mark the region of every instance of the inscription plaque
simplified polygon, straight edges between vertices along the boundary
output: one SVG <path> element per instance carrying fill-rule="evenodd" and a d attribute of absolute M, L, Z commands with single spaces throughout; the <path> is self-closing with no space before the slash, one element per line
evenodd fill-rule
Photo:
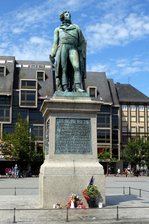
<path fill-rule="evenodd" d="M 69 118 L 68 118 L 57 118 L 56 121 L 56 140 L 55 153 L 58 154 L 90 154 L 92 153 L 91 146 L 91 124 L 90 119 Z"/>

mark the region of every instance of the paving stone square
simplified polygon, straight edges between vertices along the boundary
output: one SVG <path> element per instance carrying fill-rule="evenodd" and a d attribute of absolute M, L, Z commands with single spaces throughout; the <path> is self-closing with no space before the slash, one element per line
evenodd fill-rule
<path fill-rule="evenodd" d="M 72 224 L 76 223 L 81 224 L 92 223 L 94 224 L 99 223 L 103 224 L 116 223 L 129 223 L 142 224 L 149 223 L 149 181 L 149 177 L 139 176 L 141 177 L 127 177 L 121 176 L 117 177 L 113 176 L 107 176 L 106 179 L 106 207 L 99 209 L 69 209 L 67 214 L 67 209 L 52 209 L 50 210 L 46 209 L 42 210 L 39 203 L 38 188 L 38 177 L 26 178 L 19 178 L 17 179 L 1 177 L 0 180 L 0 223 L 4 224 L 11 223 L 18 223 L 25 224 L 30 223 L 34 224 L 39 223 L 46 224 L 51 223 L 49 224 L 67 223 L 67 221 Z M 146 191 L 141 191 L 141 198 L 140 195 L 140 189 Z"/>

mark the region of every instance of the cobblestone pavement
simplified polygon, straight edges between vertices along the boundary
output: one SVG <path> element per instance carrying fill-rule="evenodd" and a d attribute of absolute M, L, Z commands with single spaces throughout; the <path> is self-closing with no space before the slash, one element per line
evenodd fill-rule
<path fill-rule="evenodd" d="M 59 224 L 68 222 L 72 224 L 76 223 L 81 224 L 86 224 L 90 223 L 95 224 L 99 223 L 102 224 L 112 224 L 119 223 L 123 224 L 129 223 L 134 224 L 144 224 L 149 223 L 149 192 L 140 191 L 140 189 L 144 190 L 149 191 L 149 177 L 123 177 L 108 176 L 106 179 L 106 206 L 101 209 L 53 209 L 49 210 L 43 209 L 42 211 L 39 204 L 38 191 L 38 178 L 20 178 L 18 179 L 0 178 L 0 224 L 16 223 L 25 224 Z"/>

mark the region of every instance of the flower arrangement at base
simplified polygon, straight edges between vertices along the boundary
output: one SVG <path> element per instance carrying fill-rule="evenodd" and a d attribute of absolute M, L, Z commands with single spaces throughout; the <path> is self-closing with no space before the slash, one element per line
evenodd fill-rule
<path fill-rule="evenodd" d="M 97 208 L 99 204 L 99 202 L 102 202 L 102 198 L 100 193 L 96 185 L 93 184 L 93 180 L 92 182 L 92 184 L 90 180 L 90 183 L 87 187 L 87 188 L 82 191 L 82 193 L 88 204 L 89 208 Z"/>
<path fill-rule="evenodd" d="M 69 197 L 67 208 L 86 208 L 86 207 L 83 203 L 81 199 L 79 198 L 78 194 L 72 194 L 70 199 Z"/>

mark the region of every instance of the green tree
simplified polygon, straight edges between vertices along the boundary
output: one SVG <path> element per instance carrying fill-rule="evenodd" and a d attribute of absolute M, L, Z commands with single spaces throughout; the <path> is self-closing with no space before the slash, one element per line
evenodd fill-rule
<path fill-rule="evenodd" d="M 144 159 L 145 163 L 149 168 L 149 138 L 148 136 L 144 144 Z"/>
<path fill-rule="evenodd" d="M 109 149 L 108 149 L 106 150 L 105 150 L 98 154 L 98 156 L 99 162 L 103 162 L 106 163 L 106 171 L 105 171 L 108 176 L 108 170 L 109 166 L 112 166 L 110 165 L 118 160 L 114 157 L 112 157 Z"/>
<path fill-rule="evenodd" d="M 33 135 L 31 133 L 29 127 L 29 123 L 25 120 L 19 117 L 18 118 L 13 132 L 9 134 L 4 134 L 3 139 L 3 144 L 4 142 L 2 149 L 3 154 L 6 159 L 9 158 L 16 161 L 21 165 L 26 164 L 28 171 L 32 170 L 31 169 L 31 164 L 36 162 L 36 160 L 38 164 L 39 160 L 42 164 L 43 160 L 43 153 L 42 149 L 41 152 L 37 152 L 35 149 L 35 139 Z"/>
<path fill-rule="evenodd" d="M 147 164 L 149 159 L 149 137 L 148 139 L 137 137 L 135 138 L 131 138 L 127 145 L 126 145 L 124 153 L 124 157 L 126 161 L 127 162 L 131 164 L 134 169 L 135 169 L 137 164 L 140 165 L 145 164 L 143 163 Z"/>

